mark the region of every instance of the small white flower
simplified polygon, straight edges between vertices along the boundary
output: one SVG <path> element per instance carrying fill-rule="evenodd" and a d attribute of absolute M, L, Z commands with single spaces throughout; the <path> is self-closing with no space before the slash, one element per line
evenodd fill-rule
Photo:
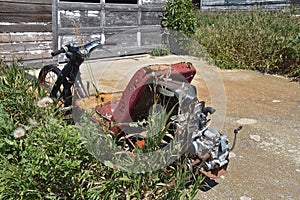
<path fill-rule="evenodd" d="M 57 119 L 53 118 L 51 118 L 50 121 L 51 124 L 53 124 L 57 123 Z"/>
<path fill-rule="evenodd" d="M 39 124 L 38 123 L 35 119 L 29 118 L 29 123 L 31 127 L 35 127 Z"/>
<path fill-rule="evenodd" d="M 22 128 L 20 127 L 16 129 L 13 131 L 13 134 L 14 138 L 19 138 L 24 136 L 25 134 L 25 130 Z"/>
<path fill-rule="evenodd" d="M 38 104 L 37 102 L 38 107 L 42 107 L 41 108 L 45 107 L 49 104 L 52 104 L 53 102 L 53 100 L 49 97 L 46 97 L 42 98 L 42 99 L 38 101 Z"/>
<path fill-rule="evenodd" d="M 24 126 L 24 129 L 27 131 L 31 129 L 31 127 L 29 126 Z"/>

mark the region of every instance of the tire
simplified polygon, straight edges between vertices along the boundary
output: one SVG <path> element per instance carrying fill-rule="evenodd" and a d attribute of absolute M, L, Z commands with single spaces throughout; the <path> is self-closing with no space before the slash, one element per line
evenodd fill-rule
<path fill-rule="evenodd" d="M 56 92 L 55 96 L 51 96 L 51 91 L 61 72 L 61 70 L 55 65 L 45 65 L 40 71 L 38 77 L 38 89 L 40 96 L 45 96 L 45 95 L 50 97 L 57 101 L 61 100 L 63 89 L 62 85 L 61 87 L 57 93 Z M 64 104 L 62 101 L 60 104 Z"/>

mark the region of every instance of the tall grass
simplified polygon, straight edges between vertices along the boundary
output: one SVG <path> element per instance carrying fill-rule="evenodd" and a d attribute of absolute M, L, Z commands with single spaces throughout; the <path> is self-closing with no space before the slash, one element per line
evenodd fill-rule
<path fill-rule="evenodd" d="M 38 114 L 38 109 L 32 105 L 32 102 L 37 102 L 37 97 L 35 94 L 35 89 L 36 84 L 26 79 L 26 75 L 24 70 L 18 68 L 18 63 L 14 62 L 10 65 L 5 64 L 3 61 L 0 61 L 0 102 L 3 106 L 5 111 L 11 115 L 12 119 L 16 124 L 23 123 L 27 123 L 30 117 L 34 114 Z"/>
<path fill-rule="evenodd" d="M 293 15 L 293 10 L 289 10 L 285 12 L 281 11 L 271 11 L 256 10 L 247 12 L 238 11 L 222 12 L 207 12 L 203 11 L 197 12 L 197 16 L 198 28 L 195 34 L 195 38 L 200 44 L 204 46 L 217 65 L 222 68 L 231 69 L 235 68 L 257 70 L 266 73 L 271 73 L 297 77 L 300 77 L 300 18 Z"/>

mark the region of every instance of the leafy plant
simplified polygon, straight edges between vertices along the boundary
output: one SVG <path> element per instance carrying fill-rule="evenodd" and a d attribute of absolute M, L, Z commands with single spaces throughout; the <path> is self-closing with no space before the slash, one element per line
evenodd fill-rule
<path fill-rule="evenodd" d="M 171 0 L 167 1 L 166 6 L 164 11 L 164 15 L 162 19 L 162 26 L 172 30 L 175 30 L 183 33 L 187 35 L 188 36 L 190 36 L 194 34 L 196 30 L 196 19 L 194 10 L 194 6 L 191 0 Z"/>
<path fill-rule="evenodd" d="M 153 49 L 151 52 L 150 50 L 150 55 L 155 56 L 164 56 L 169 54 L 169 51 L 167 49 L 163 48 L 157 48 Z"/>

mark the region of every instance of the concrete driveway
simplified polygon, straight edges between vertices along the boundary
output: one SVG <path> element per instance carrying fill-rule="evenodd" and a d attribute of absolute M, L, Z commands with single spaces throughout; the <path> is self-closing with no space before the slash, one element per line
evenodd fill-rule
<path fill-rule="evenodd" d="M 244 127 L 240 133 L 238 142 L 235 150 L 231 157 L 231 161 L 228 170 L 229 172 L 215 182 L 211 182 L 211 189 L 205 192 L 199 192 L 196 199 L 239 199 L 243 200 L 258 199 L 300 199 L 300 84 L 288 80 L 284 78 L 261 74 L 256 72 L 235 70 L 233 71 L 221 71 L 222 76 L 226 93 L 226 118 L 223 130 L 232 134 L 232 128 L 242 123 Z"/>

